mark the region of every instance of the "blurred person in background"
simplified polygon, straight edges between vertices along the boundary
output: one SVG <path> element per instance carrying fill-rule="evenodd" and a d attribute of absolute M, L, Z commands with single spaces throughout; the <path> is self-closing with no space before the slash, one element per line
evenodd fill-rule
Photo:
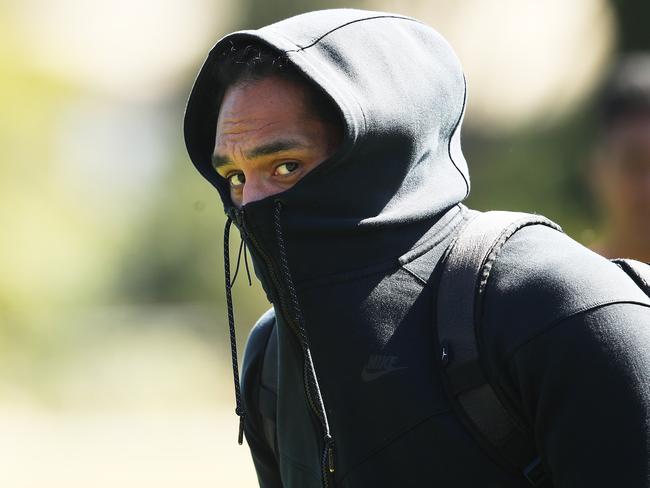
<path fill-rule="evenodd" d="M 475 212 L 460 203 L 469 195 L 469 173 L 459 140 L 467 93 L 462 66 L 447 42 L 429 26 L 401 15 L 343 9 L 305 13 L 257 30 L 232 33 L 217 42 L 200 71 L 187 104 L 184 127 L 187 150 L 196 168 L 219 192 L 227 216 L 224 260 L 237 416 L 251 450 L 260 485 L 265 488 L 376 487 L 557 487 L 561 488 L 650 487 L 650 298 L 616 265 L 576 243 L 545 218 L 521 214 Z M 258 320 L 249 337 L 244 357 L 240 392 L 231 290 L 229 234 L 233 222 L 251 254 L 256 273 L 273 307 Z M 508 218 L 506 227 L 495 215 Z"/>
<path fill-rule="evenodd" d="M 601 101 L 602 131 L 589 168 L 590 181 L 601 210 L 604 223 L 604 235 L 601 242 L 595 244 L 595 250 L 607 257 L 629 257 L 650 263 L 650 53 L 638 53 L 627 56 L 617 64 L 605 86 Z"/>

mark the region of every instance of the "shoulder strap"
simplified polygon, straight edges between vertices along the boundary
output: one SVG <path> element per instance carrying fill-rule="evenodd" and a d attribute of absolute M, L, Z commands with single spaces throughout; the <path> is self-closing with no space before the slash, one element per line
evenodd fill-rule
<path fill-rule="evenodd" d="M 276 429 L 275 425 L 277 397 L 277 365 L 278 361 L 277 328 L 274 309 L 272 308 L 263 314 L 253 327 L 248 338 L 243 359 L 241 379 L 243 398 L 248 411 L 252 414 L 250 418 L 259 419 L 259 427 L 257 421 L 255 422 L 256 436 L 265 442 L 268 448 L 276 455 Z"/>
<path fill-rule="evenodd" d="M 545 478 L 530 432 L 504 404 L 484 373 L 480 360 L 479 327 L 478 317 L 483 294 L 493 265 L 499 252 L 508 239 L 521 228 L 531 225 L 545 225 L 561 231 L 560 227 L 542 216 L 512 212 L 493 211 L 479 214 L 470 220 L 459 233 L 447 250 L 443 260 L 443 265 L 436 305 L 438 337 L 447 393 L 456 412 L 477 440 L 498 463 L 505 467 L 523 474 L 533 486 L 541 486 Z"/>
<path fill-rule="evenodd" d="M 650 265 L 633 259 L 619 259 L 621 258 L 611 260 L 627 273 L 632 279 L 645 293 L 650 298 Z"/>

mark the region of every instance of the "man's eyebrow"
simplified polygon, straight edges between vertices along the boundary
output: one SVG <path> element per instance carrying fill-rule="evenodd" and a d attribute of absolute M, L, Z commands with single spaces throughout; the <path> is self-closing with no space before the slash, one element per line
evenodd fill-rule
<path fill-rule="evenodd" d="M 280 139 L 253 148 L 245 153 L 246 157 L 251 159 L 284 151 L 296 149 L 301 149 L 306 147 L 305 143 L 292 139 Z M 226 156 L 218 154 L 213 154 L 212 159 L 212 165 L 215 169 L 227 165 L 232 164 L 232 160 Z"/>
<path fill-rule="evenodd" d="M 220 167 L 225 166 L 232 163 L 231 162 L 231 161 L 228 157 L 217 154 L 213 154 L 212 158 L 211 159 L 212 165 L 216 170 Z"/>

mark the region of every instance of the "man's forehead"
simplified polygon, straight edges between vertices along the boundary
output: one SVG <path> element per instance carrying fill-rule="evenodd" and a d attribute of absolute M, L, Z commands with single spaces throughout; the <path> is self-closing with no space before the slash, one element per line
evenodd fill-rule
<path fill-rule="evenodd" d="M 217 144 L 226 144 L 232 142 L 244 142 L 249 138 L 255 136 L 260 136 L 267 133 L 286 128 L 291 119 L 281 114 L 268 113 L 261 117 L 252 116 L 248 117 L 246 113 L 239 113 L 221 118 L 217 126 L 216 135 L 216 140 Z"/>
<path fill-rule="evenodd" d="M 305 112 L 307 107 L 305 96 L 306 88 L 300 83 L 277 76 L 270 76 L 261 79 L 237 83 L 226 90 L 223 97 L 219 113 L 219 120 L 245 117 L 250 118 L 259 118 L 266 113 L 272 113 L 277 116 L 286 113 L 299 112 Z"/>
<path fill-rule="evenodd" d="M 316 136 L 318 128 L 314 126 L 313 122 L 305 118 L 287 116 L 286 114 L 281 114 L 275 117 L 273 113 L 268 113 L 266 117 L 252 118 L 241 118 L 225 120 L 217 126 L 213 153 L 224 153 L 234 151 L 248 151 L 255 147 L 262 145 L 275 144 L 279 147 L 284 146 L 289 146 L 288 141 L 295 145 L 307 145 L 310 139 Z"/>
<path fill-rule="evenodd" d="M 216 131 L 217 142 L 223 137 L 233 139 L 240 135 L 252 134 L 258 132 L 277 130 L 277 125 L 290 125 L 308 116 L 304 101 L 304 94 L 300 87 L 289 85 L 282 78 L 274 77 L 270 79 L 265 79 L 236 85 L 228 89 L 223 98 L 218 117 Z"/>

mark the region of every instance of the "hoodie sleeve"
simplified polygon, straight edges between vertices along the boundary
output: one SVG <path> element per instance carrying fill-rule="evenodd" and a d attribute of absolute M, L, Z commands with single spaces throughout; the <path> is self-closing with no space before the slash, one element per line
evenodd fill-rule
<path fill-rule="evenodd" d="M 555 488 L 595 488 L 616 486 L 650 488 L 650 299 L 615 265 L 593 253 L 559 232 L 536 226 L 521 230 L 507 242 L 497 260 L 486 290 L 482 330 L 483 348 L 488 374 L 532 429 L 539 453 Z"/>
<path fill-rule="evenodd" d="M 282 488 L 282 484 L 276 458 L 273 447 L 269 442 L 264 430 L 264 421 L 261 409 L 262 396 L 272 394 L 273 390 L 263 384 L 264 363 L 269 343 L 275 330 L 275 317 L 272 308 L 260 318 L 251 331 L 245 349 L 242 370 L 242 390 L 245 412 L 244 430 L 246 439 L 250 449 L 260 488 Z"/>
<path fill-rule="evenodd" d="M 650 307 L 638 304 L 618 303 L 588 310 L 561 321 L 518 349 L 508 364 L 509 375 L 518 387 L 523 413 L 532 421 L 536 443 L 556 488 L 591 488 L 620 486 L 640 488 L 650 487 Z"/>

